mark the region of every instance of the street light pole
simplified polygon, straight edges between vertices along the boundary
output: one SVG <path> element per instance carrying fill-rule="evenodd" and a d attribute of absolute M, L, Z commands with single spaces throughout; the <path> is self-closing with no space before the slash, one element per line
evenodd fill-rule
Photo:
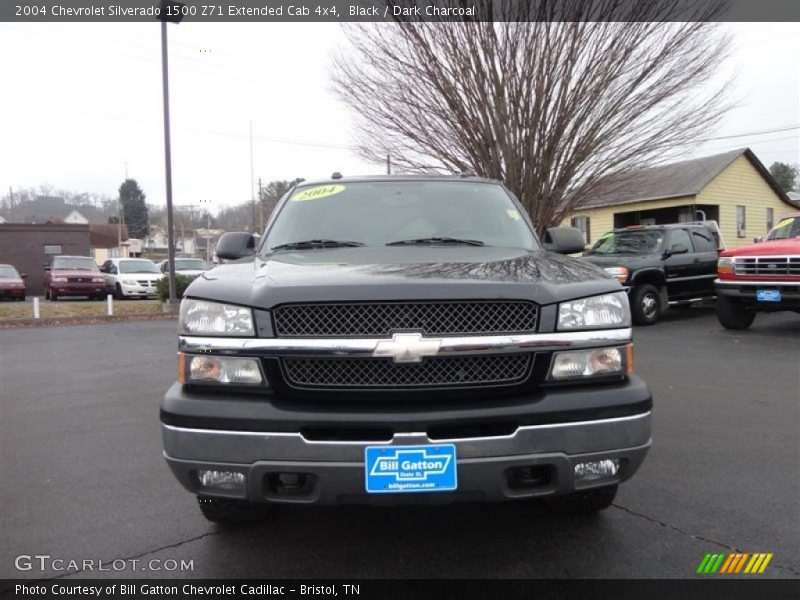
<path fill-rule="evenodd" d="M 169 111 L 168 71 L 167 28 L 168 17 L 163 14 L 167 10 L 162 10 L 161 23 L 161 48 L 162 70 L 163 106 L 165 164 L 166 198 L 168 237 L 168 267 L 169 289 L 169 304 L 174 305 L 179 303 L 176 291 L 175 268 L 174 224 L 172 196 L 171 148 Z M 162 8 L 166 9 L 167 3 L 165 2 Z"/>

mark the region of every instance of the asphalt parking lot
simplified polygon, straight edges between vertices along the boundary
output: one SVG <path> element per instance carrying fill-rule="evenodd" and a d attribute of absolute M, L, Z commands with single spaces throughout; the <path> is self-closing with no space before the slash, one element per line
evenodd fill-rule
<path fill-rule="evenodd" d="M 159 397 L 174 379 L 175 321 L 155 321 L 0 331 L 0 577 L 38 578 L 96 576 L 133 577 L 376 577 L 568 577 L 692 577 L 705 552 L 774 552 L 774 559 L 762 577 L 800 577 L 800 476 L 800 316 L 793 314 L 759 315 L 751 331 L 735 332 L 721 330 L 711 309 L 674 310 L 657 326 L 636 329 L 636 370 L 650 384 L 655 398 L 653 448 L 639 473 L 621 488 L 613 507 L 593 517 L 556 516 L 537 503 L 481 504 L 438 507 L 276 509 L 267 521 L 254 526 L 223 530 L 203 520 L 192 497 L 176 483 L 162 459 L 158 415 Z M 141 560 L 136 570 L 118 572 L 17 571 L 14 558 L 27 553 L 77 560 Z M 192 571 L 143 571 L 141 565 L 155 559 L 193 560 Z"/>

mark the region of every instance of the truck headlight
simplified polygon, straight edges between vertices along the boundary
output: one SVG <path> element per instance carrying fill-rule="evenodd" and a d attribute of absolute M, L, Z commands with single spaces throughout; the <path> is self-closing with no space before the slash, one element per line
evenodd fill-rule
<path fill-rule="evenodd" d="M 93 277 L 92 280 L 93 283 L 104 283 L 105 281 L 105 279 L 101 277 Z"/>
<path fill-rule="evenodd" d="M 610 267 L 603 269 L 606 273 L 617 279 L 620 283 L 624 283 L 627 281 L 629 274 L 629 270 L 624 267 Z"/>
<path fill-rule="evenodd" d="M 719 257 L 717 265 L 717 272 L 720 274 L 733 274 L 734 270 L 735 262 L 733 257 Z"/>
<path fill-rule="evenodd" d="M 67 282 L 67 278 L 65 277 L 52 277 L 51 282 L 58 283 L 65 283 Z"/>
<path fill-rule="evenodd" d="M 252 310 L 244 307 L 202 300 L 184 299 L 181 303 L 179 323 L 179 333 L 183 335 L 250 336 L 255 336 L 253 321 Z"/>
<path fill-rule="evenodd" d="M 137 281 L 136 280 L 128 279 L 123 279 L 122 282 L 125 285 L 137 285 Z"/>
<path fill-rule="evenodd" d="M 558 330 L 597 329 L 611 327 L 629 327 L 631 323 L 629 304 L 626 292 L 622 291 L 564 302 L 559 305 Z"/>
<path fill-rule="evenodd" d="M 258 359 L 252 358 L 237 358 L 207 355 L 190 355 L 178 353 L 178 381 L 182 383 L 248 385 L 261 385 L 265 383 Z"/>
<path fill-rule="evenodd" d="M 622 347 L 613 347 L 574 351 L 558 352 L 554 353 L 548 379 L 554 380 L 581 379 L 587 377 L 620 374 L 630 374 L 633 368 L 632 343 Z"/>

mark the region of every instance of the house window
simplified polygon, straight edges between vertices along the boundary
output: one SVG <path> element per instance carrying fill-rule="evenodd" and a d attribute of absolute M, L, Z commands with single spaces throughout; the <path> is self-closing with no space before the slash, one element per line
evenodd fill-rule
<path fill-rule="evenodd" d="M 577 229 L 582 233 L 585 242 L 587 245 L 590 241 L 590 218 L 586 216 L 576 216 L 571 219 L 571 226 Z"/>
<path fill-rule="evenodd" d="M 62 245 L 44 245 L 44 253 L 46 256 L 55 255 L 61 255 L 63 252 Z"/>
<path fill-rule="evenodd" d="M 767 232 L 771 231 L 774 226 L 774 208 L 766 208 L 766 230 Z"/>
<path fill-rule="evenodd" d="M 742 238 L 746 236 L 746 207 L 739 205 L 737 208 L 737 237 Z"/>

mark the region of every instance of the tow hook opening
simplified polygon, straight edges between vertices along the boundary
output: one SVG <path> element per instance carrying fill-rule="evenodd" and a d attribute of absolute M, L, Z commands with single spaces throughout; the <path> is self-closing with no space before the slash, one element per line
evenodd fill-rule
<path fill-rule="evenodd" d="M 266 488 L 273 494 L 284 496 L 303 496 L 310 495 L 313 491 L 316 480 L 316 476 L 309 473 L 285 472 L 277 472 L 275 473 L 269 473 L 265 476 Z"/>
<path fill-rule="evenodd" d="M 538 488 L 548 486 L 552 481 L 552 468 L 547 465 L 531 465 L 527 466 L 520 466 L 507 469 L 505 473 L 508 487 L 513 490 L 518 490 Z"/>

